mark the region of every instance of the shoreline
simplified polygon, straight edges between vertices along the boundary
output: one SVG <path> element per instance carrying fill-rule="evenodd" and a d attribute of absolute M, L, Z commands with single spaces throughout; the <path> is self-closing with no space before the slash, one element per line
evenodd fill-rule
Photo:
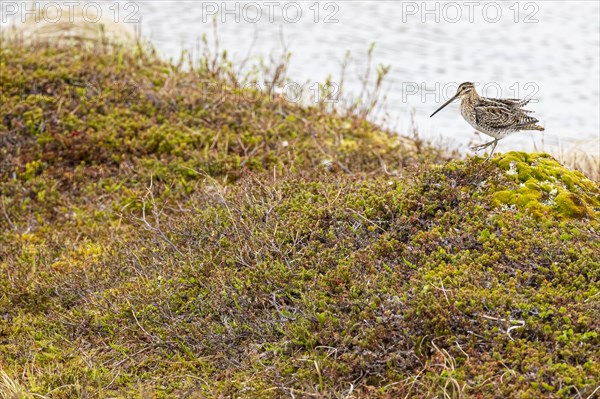
<path fill-rule="evenodd" d="M 521 145 L 517 144 L 513 145 L 508 144 L 510 139 L 501 141 L 498 148 L 500 152 L 519 151 L 548 152 L 565 164 L 583 171 L 595 180 L 600 182 L 600 155 L 598 151 L 600 147 L 600 131 L 597 137 L 581 142 L 576 142 L 572 140 L 561 142 L 559 137 L 554 136 L 544 140 L 539 144 Z M 46 26 L 37 26 L 33 21 L 17 26 L 17 29 L 22 30 L 31 37 L 37 29 L 41 36 L 52 38 L 62 29 L 66 31 L 79 29 L 88 34 L 91 28 L 101 31 L 98 27 L 102 24 L 106 25 L 105 31 L 101 35 L 108 34 L 112 37 L 102 39 L 92 35 L 91 40 L 98 40 L 115 39 L 133 45 L 138 42 L 139 38 L 130 25 L 125 23 L 115 23 L 102 14 L 102 18 L 99 23 L 92 24 L 81 18 L 75 20 L 70 27 L 61 25 L 56 27 L 53 32 L 46 30 Z M 420 139 L 432 142 L 451 153 L 459 153 L 463 156 L 473 156 L 467 146 L 481 141 L 471 130 L 467 123 L 463 124 L 465 132 L 469 132 L 469 144 L 453 145 L 452 129 L 445 130 L 438 127 L 426 133 L 420 132 Z M 382 130 L 393 130 L 400 136 L 411 136 L 411 122 L 407 120 L 402 120 L 402 127 L 392 120 L 386 121 L 378 117 L 369 119 L 380 126 Z M 174 60 L 197 52 L 195 62 L 202 58 L 203 51 L 215 50 L 213 43 L 204 42 L 205 48 L 201 50 L 198 42 L 195 48 L 183 47 Z M 342 103 L 349 104 L 353 102 L 351 98 L 344 98 Z M 530 140 L 519 137 L 514 137 L 518 143 Z M 213 26 L 213 35 L 217 36 L 217 26 Z M 384 103 L 384 109 L 389 108 L 392 104 Z M 408 104 L 403 103 L 402 108 L 409 108 Z M 219 38 L 215 37 L 210 39 L 218 42 Z M 246 65 L 248 59 L 241 61 Z M 82 14 L 75 12 L 76 17 Z M 415 130 L 419 130 L 419 126 L 415 126 Z M 30 21 L 35 17 L 29 16 Z M 286 68 L 290 69 L 289 62 Z M 79 36 L 76 32 L 73 36 Z M 206 95 L 212 95 L 209 91 Z M 342 104 L 341 108 L 347 107 Z M 381 101 L 378 106 L 382 106 Z M 460 120 L 460 116 L 455 119 Z M 395 120 L 399 121 L 400 117 Z"/>

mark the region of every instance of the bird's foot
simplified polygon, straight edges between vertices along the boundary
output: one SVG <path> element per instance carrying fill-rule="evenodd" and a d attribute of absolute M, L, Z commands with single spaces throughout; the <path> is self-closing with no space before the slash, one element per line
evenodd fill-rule
<path fill-rule="evenodd" d="M 479 145 L 471 146 L 470 149 L 474 151 L 479 151 L 484 149 L 487 148 L 495 142 L 493 140 L 492 142 L 486 143 Z"/>
<path fill-rule="evenodd" d="M 492 156 L 496 148 L 498 141 L 497 139 L 490 142 L 481 145 L 469 147 L 473 150 L 476 151 L 482 150 L 492 145 L 492 149 L 489 154 L 485 160 L 486 161 L 488 161 Z"/>

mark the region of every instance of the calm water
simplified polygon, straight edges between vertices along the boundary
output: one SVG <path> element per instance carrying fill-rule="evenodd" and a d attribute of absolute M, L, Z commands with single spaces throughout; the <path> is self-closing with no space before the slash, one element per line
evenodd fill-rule
<path fill-rule="evenodd" d="M 458 104 L 451 105 L 432 119 L 428 116 L 454 91 L 456 84 L 465 81 L 479 82 L 479 92 L 492 97 L 526 97 L 532 95 L 538 101 L 529 105 L 546 129 L 545 133 L 518 133 L 500 142 L 499 150 L 532 150 L 534 146 L 555 152 L 575 148 L 594 154 L 600 152 L 600 7 L 597 1 L 544 1 L 535 2 L 463 2 L 339 1 L 335 2 L 281 1 L 277 6 L 264 1 L 250 2 L 151 1 L 119 4 L 121 20 L 129 15 L 140 20 L 138 27 L 165 57 L 177 58 L 183 48 L 196 52 L 201 35 L 206 33 L 212 41 L 212 13 L 218 12 L 218 32 L 221 49 L 227 49 L 234 60 L 241 61 L 251 49 L 251 61 L 281 53 L 283 39 L 293 54 L 289 76 L 301 83 L 324 82 L 329 74 L 338 79 L 341 64 L 348 50 L 352 56 L 345 83 L 348 91 L 357 92 L 361 86 L 359 77 L 364 73 L 367 49 L 375 41 L 374 62 L 392 66 L 385 88 L 387 95 L 386 109 L 376 116 L 401 133 L 410 132 L 412 112 L 421 135 L 462 148 L 470 142 L 481 142 L 487 138 L 474 135 L 473 130 L 459 115 Z"/>

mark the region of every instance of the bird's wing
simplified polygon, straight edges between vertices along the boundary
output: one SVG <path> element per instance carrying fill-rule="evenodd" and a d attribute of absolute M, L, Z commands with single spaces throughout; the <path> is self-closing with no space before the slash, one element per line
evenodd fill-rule
<path fill-rule="evenodd" d="M 489 105 L 501 104 L 504 105 L 511 107 L 521 108 L 525 106 L 530 102 L 531 98 L 521 99 L 495 99 L 482 97 L 481 100 Z M 526 112 L 530 112 L 532 111 L 528 111 Z"/>
<path fill-rule="evenodd" d="M 530 99 L 525 98 L 527 99 L 498 99 L 495 101 L 501 102 L 507 105 L 520 108 L 523 107 L 529 103 L 531 99 L 529 98 Z"/>
<path fill-rule="evenodd" d="M 539 121 L 537 119 L 528 115 L 520 109 L 509 107 L 502 103 L 498 103 L 494 105 L 481 105 L 475 107 L 476 124 L 487 128 L 494 129 L 518 128 L 534 124 Z"/>

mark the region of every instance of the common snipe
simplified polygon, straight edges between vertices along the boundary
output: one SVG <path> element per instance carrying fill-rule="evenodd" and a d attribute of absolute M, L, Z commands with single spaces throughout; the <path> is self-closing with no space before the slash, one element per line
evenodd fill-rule
<path fill-rule="evenodd" d="M 498 141 L 510 135 L 515 132 L 525 130 L 533 130 L 544 131 L 544 127 L 537 125 L 538 119 L 528 115 L 531 111 L 522 109 L 529 101 L 529 99 L 520 100 L 518 99 L 492 99 L 479 96 L 475 89 L 474 83 L 469 82 L 464 82 L 458 86 L 457 93 L 433 113 L 430 117 L 432 117 L 442 109 L 455 100 L 461 98 L 461 113 L 464 119 L 473 127 L 478 131 L 494 138 L 494 140 L 478 146 L 470 147 L 476 151 L 481 150 L 493 145 L 491 152 L 487 159 L 491 157 L 496 147 Z"/>

